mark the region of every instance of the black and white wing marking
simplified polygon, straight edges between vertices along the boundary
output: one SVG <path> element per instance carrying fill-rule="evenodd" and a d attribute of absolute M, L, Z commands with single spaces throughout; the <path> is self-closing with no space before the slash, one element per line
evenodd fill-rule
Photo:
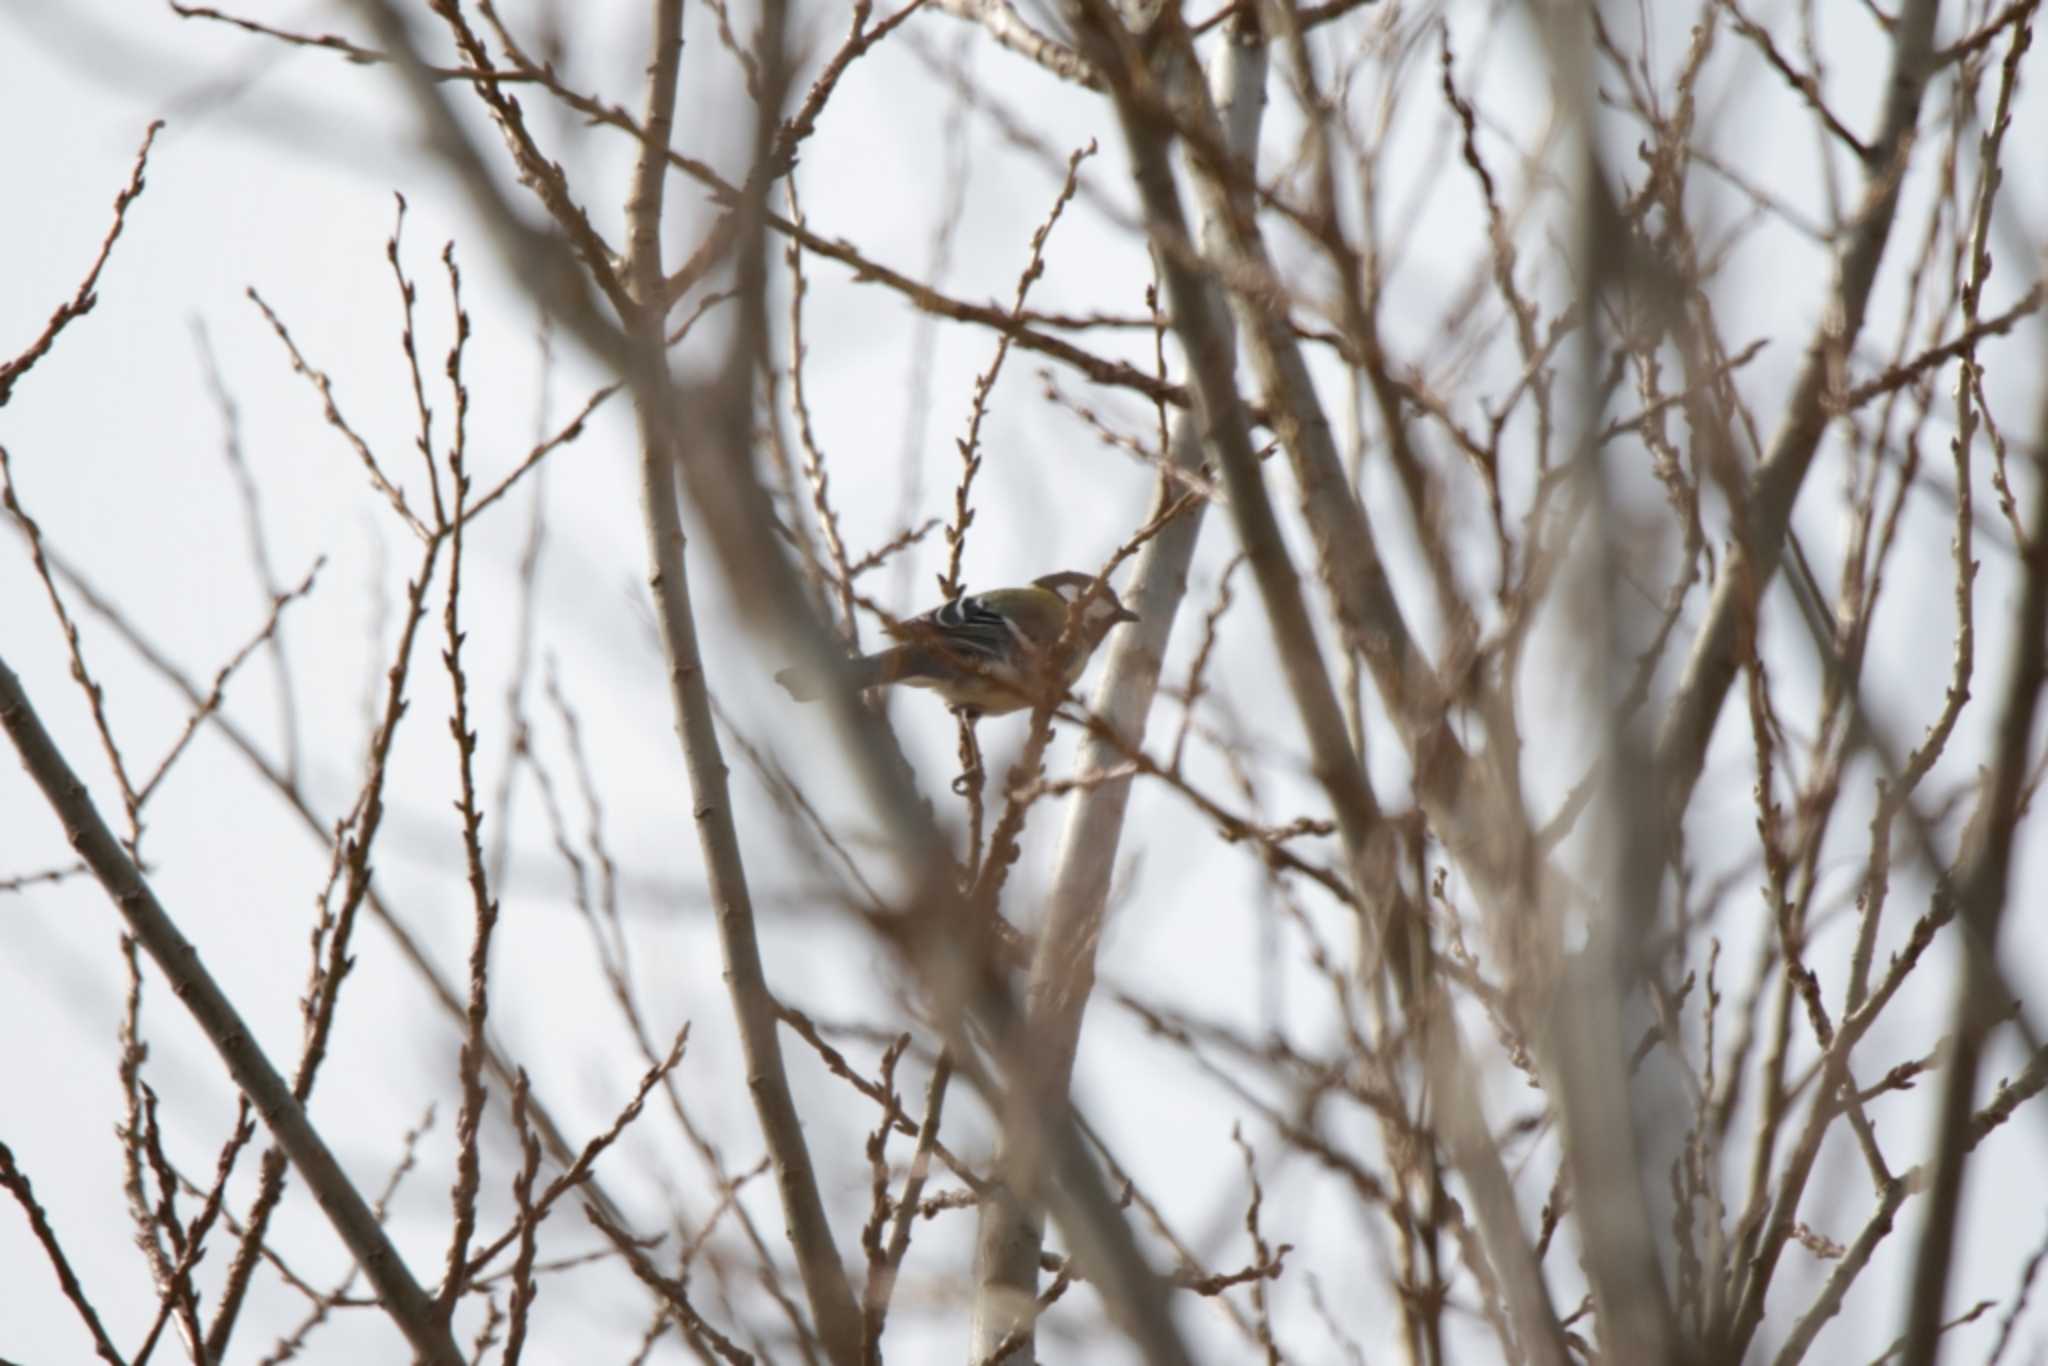
<path fill-rule="evenodd" d="M 905 624 L 907 634 L 927 635 L 937 646 L 967 664 L 999 667 L 1011 664 L 1023 639 L 1013 621 L 988 605 L 980 595 L 964 595 Z"/>

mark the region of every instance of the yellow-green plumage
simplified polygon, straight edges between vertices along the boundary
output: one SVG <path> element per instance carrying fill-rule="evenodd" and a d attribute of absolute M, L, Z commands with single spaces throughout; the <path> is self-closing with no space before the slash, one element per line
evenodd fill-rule
<path fill-rule="evenodd" d="M 985 715 L 1003 714 L 1030 706 L 1041 683 L 1045 652 L 1055 646 L 1067 624 L 1070 606 L 1080 602 L 1094 578 L 1076 571 L 1043 576 L 1030 585 L 965 596 L 894 626 L 891 633 L 900 643 L 886 650 L 847 661 L 841 675 L 846 685 L 858 688 L 903 684 L 934 690 L 951 706 Z M 1061 691 L 1072 686 L 1111 627 L 1135 618 L 1106 586 L 1082 607 L 1078 633 L 1058 683 Z M 829 684 L 796 669 L 784 669 L 775 678 L 800 703 L 816 699 Z"/>

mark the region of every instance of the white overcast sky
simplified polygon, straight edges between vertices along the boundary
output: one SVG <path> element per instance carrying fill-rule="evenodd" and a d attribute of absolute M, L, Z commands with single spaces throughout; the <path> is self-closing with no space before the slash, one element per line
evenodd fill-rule
<path fill-rule="evenodd" d="M 111 0 L 7 0 L 0 21 L 0 356 L 22 347 L 86 270 L 149 121 L 167 120 L 90 312 L 23 381 L 0 420 L 21 497 L 50 540 L 193 676 L 208 680 L 264 618 L 215 399 L 194 337 L 203 328 L 234 405 L 279 578 L 294 583 L 321 559 L 317 591 L 286 615 L 309 783 L 330 823 L 349 803 L 415 543 L 373 491 L 246 291 L 272 306 L 358 429 L 417 486 L 412 394 L 397 351 L 398 305 L 385 250 L 399 192 L 409 203 L 401 261 L 417 285 L 421 353 L 443 437 L 451 406 L 438 376 L 450 329 L 441 246 L 454 240 L 475 335 L 467 359 L 473 464 L 486 485 L 606 378 L 566 342 L 543 372 L 533 312 L 445 171 L 415 145 L 404 93 L 387 72 Z M 1022 117 L 1056 154 L 1100 142 L 1031 302 L 1046 310 L 1137 313 L 1148 276 L 1109 110 L 935 12 L 852 69 L 796 175 L 812 226 L 916 275 L 927 269 L 950 166 L 966 168 L 965 209 L 943 284 L 958 297 L 1007 301 L 1059 171 L 1004 135 Z M 546 517 L 534 642 L 582 721 L 656 1034 L 692 1022 L 683 1088 L 736 1167 L 758 1154 L 702 890 L 689 802 L 646 605 L 628 409 L 616 400 L 543 473 Z M 79 880 L 0 897 L 0 1128 L 126 1345 L 154 1308 L 120 1195 L 117 916 L 95 886 Z M 152 803 L 145 851 L 157 890 L 280 1063 L 295 1055 L 307 933 L 327 855 L 210 730 Z M 949 505 L 972 380 L 993 352 L 988 334 L 946 325 L 916 378 L 923 323 L 896 297 L 811 260 L 809 396 L 855 554 Z M 1104 964 L 1109 984 L 1265 1023 L 1286 1004 L 1299 961 L 1271 966 L 1252 866 L 1165 792 L 1139 787 L 1125 852 L 1132 913 L 1113 921 Z M 516 793 L 492 1027 L 579 1136 L 605 1125 L 643 1069 L 619 1028 L 528 782 Z M 1042 396 L 1043 359 L 1014 354 L 994 397 L 966 578 L 981 587 L 1099 563 L 1140 518 L 1151 476 Z M 1244 1261 L 1231 1109 L 1105 1004 L 1091 1013 L 1078 1096 L 1113 1141 L 1129 1140 L 1180 1228 L 1224 1266 Z M 450 1096 L 457 1039 L 370 924 L 312 1112 L 372 1188 L 429 1101 Z M 423 633 L 378 878 L 452 978 L 469 946 L 437 596 Z M 900 1022 L 898 978 L 883 947 L 805 897 L 821 880 L 784 848 L 760 784 L 731 756 L 777 990 L 831 1019 Z M 716 695 L 840 814 L 858 801 L 825 728 L 768 684 L 781 651 L 741 629 L 707 548 L 692 554 Z M 42 590 L 12 530 L 0 538 L 0 648 L 111 818 L 119 804 Z M 465 619 L 488 794 L 506 751 L 502 681 L 518 643 L 515 579 L 531 506 L 522 494 L 472 537 Z M 1911 740 L 1945 683 L 1951 618 L 1940 504 L 1916 500 L 1898 585 L 1927 608 L 1890 619 L 1873 648 Z M 1787 385 L 1827 280 L 1813 253 L 1765 234 L 1738 255 L 1727 336 L 1774 338 L 1746 381 L 1763 407 Z M 1966 1248 L 1957 1297 L 2000 1296 L 2045 1223 L 2038 1171 L 2048 1126 L 2024 1116 L 1970 1190 L 1979 1244 Z M 233 1108 L 233 1087 L 158 978 L 144 987 L 150 1076 L 187 1170 L 204 1174 Z M 1513 13 L 1452 4 L 1463 82 L 1491 117 L 1490 146 L 1537 146 L 1545 74 Z M 1818 214 L 1812 133 L 1784 89 L 1752 79 L 1718 84 L 1704 120 L 1760 182 Z M 1396 343 L 1426 349 L 1465 274 L 1476 214 L 1468 182 L 1449 179 L 1419 205 L 1424 228 L 1389 288 Z M 15 1207 L 0 1207 L 0 1358 L 29 1364 L 82 1359 L 85 1341 Z M 144 771 L 179 732 L 186 710 L 94 616 L 77 608 L 115 729 Z M 737 172 L 745 129 L 726 125 L 731 66 L 692 5 L 678 139 Z M 1222 694 L 1248 732 L 1286 755 L 1303 748 L 1249 610 L 1224 636 Z M 636 109 L 645 5 L 577 5 L 574 78 Z M 871 1117 L 804 1056 L 798 1089 L 836 1207 L 858 1209 L 867 1176 L 851 1134 Z M 1315 1205 L 1316 1172 L 1288 1167 L 1285 1239 L 1358 1280 L 1388 1270 L 1376 1233 Z M 525 96 L 601 229 L 617 240 L 627 148 Z M 12 760 L 0 762 L 0 879 L 64 862 L 62 834 Z M 613 1186 L 658 1212 L 666 1189 L 701 1219 L 704 1181 L 663 1120 L 611 1167 Z M 423 1276 L 437 1269 L 452 1115 L 444 1100 L 427 1165 L 396 1204 L 395 1234 Z M 1830 96 L 1869 126 L 1886 61 L 1858 7 L 1836 0 Z M 1388 164 L 1402 196 L 1447 153 L 1432 53 L 1411 86 Z M 1816 1360 L 1868 1360 L 1899 1331 L 1896 1273 L 1864 1285 Z M 623 1359 L 644 1322 L 640 1303 L 589 1297 L 540 1340 L 561 1361 L 585 1341 Z M 2008 161 L 2019 223 L 2048 224 L 2040 151 L 2048 104 L 2028 90 Z M 895 711 L 934 796 L 952 771 L 952 723 L 917 697 Z M 258 658 L 232 684 L 227 710 L 267 746 L 279 743 L 275 676 Z M 338 1277 L 346 1258 L 304 1201 L 288 1204 L 281 1237 L 319 1283 Z M 934 535 L 901 573 L 869 581 L 899 612 L 930 605 L 943 551 Z M 358 1311 L 330 1330 L 314 1359 L 395 1350 L 385 1323 Z M 1817 470 L 1799 519 L 1822 553 L 1839 543 L 1835 485 Z M 347 6 L 250 8 L 302 31 L 365 32 Z M 1869 1195 L 1854 1168 L 1832 1182 L 1836 1237 L 1860 1228 Z M 1978 599 L 1986 622 L 2005 621 L 2011 561 L 1988 551 Z M 1043 885 L 1058 813 L 1042 809 L 1020 870 L 1021 885 Z M 928 1283 L 931 1350 L 957 1356 L 962 1316 Z M 1212 516 L 1195 577 L 1203 603 L 1235 541 Z M 836 4 L 802 6 L 814 60 L 842 31 Z M 1144 410 L 1058 372 L 1060 389 L 1129 422 Z M 563 735 L 537 687 L 528 700 L 538 746 L 559 762 Z M 2042 928 L 2023 899 L 2009 962 L 2039 963 Z M 1348 1319 L 1376 1360 L 1393 1350 L 1392 1313 Z M 241 1348 L 267 1343 L 298 1311 L 274 1293 Z M 1894 1098 L 1888 1135 L 1912 1155 L 1921 1112 Z M 1979 697 L 1996 697 L 2002 641 L 1980 637 Z M 1219 1361 L 1237 1347 L 1193 1307 L 1184 1319 Z M 985 727 L 995 772 L 1022 732 L 1016 722 Z M 1741 784 L 1725 785 L 1737 845 L 1754 815 Z M 1577 776 L 1561 765 L 1532 772 L 1531 789 L 1555 797 Z M 1575 746 L 1568 705 L 1531 752 Z M 1982 758 L 1982 706 L 1967 715 L 1957 753 Z M 1549 707 L 1586 686 L 1560 655 Z M 1267 154 L 1291 156 L 1293 129 L 1276 109 Z M 1715 761 L 1740 766 L 1747 738 L 1724 728 Z M 1405 777 L 1385 744 L 1374 775 L 1391 795 Z M 1997 394 L 2025 394 L 2040 379 L 1993 371 Z M 2037 885 L 2048 859 L 2027 849 L 2015 886 Z M 1556 299 L 1570 283 L 1524 262 L 1535 288 Z M 968 1216 L 920 1237 L 964 1248 Z M 671 193 L 704 223 L 702 196 L 678 179 Z M 2025 288 L 2011 247 L 1998 298 Z M 1323 37 L 1368 42 L 1369 15 Z M 765 1182 L 755 1203 L 768 1230 L 781 1225 Z M 1171 1154 L 1138 1140 L 1148 1131 L 1183 1135 Z M 1673 64 L 1685 34 L 1669 27 L 1657 55 Z M 966 102 L 940 72 L 967 72 Z M 1302 1328 L 1303 1361 L 1327 1344 Z"/>

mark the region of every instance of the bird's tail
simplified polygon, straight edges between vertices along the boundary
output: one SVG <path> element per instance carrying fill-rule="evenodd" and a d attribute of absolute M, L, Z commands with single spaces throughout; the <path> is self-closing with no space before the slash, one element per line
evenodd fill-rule
<path fill-rule="evenodd" d="M 787 667 L 775 675 L 775 681 L 799 703 L 816 702 L 830 687 L 842 685 L 853 692 L 895 683 L 929 674 L 935 665 L 930 651 L 914 645 L 901 645 L 874 654 L 849 659 L 830 674 L 824 674 L 798 666 Z"/>

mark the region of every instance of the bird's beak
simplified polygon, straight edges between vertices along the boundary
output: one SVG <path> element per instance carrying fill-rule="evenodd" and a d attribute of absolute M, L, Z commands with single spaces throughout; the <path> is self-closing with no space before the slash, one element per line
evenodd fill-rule
<path fill-rule="evenodd" d="M 1136 623 L 1140 621 L 1140 616 L 1126 608 L 1119 607 L 1116 616 L 1112 619 L 1113 623 Z"/>

